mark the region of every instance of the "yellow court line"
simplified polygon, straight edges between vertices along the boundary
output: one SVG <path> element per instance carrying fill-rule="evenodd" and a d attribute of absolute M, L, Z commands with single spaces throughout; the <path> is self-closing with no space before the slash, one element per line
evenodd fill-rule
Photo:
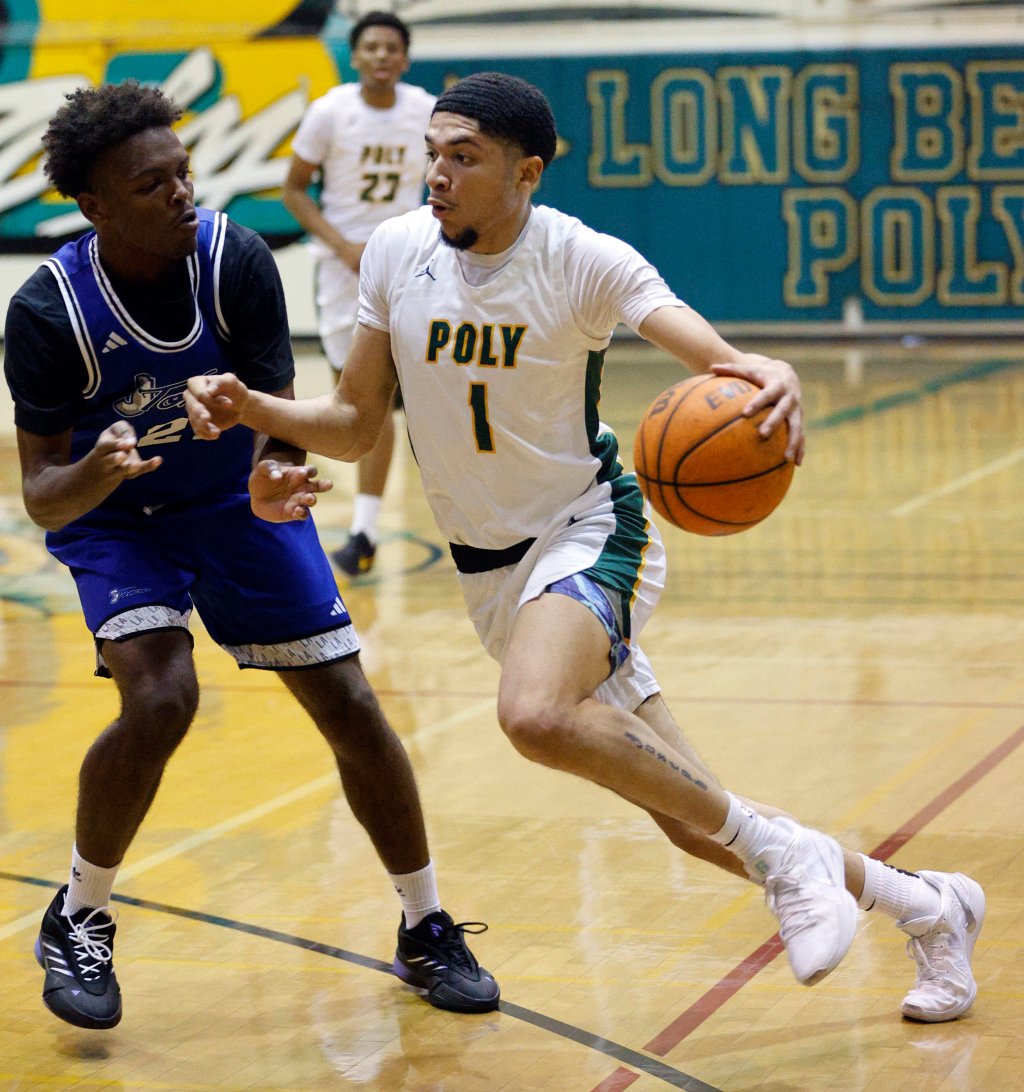
<path fill-rule="evenodd" d="M 158 866 L 199 846 L 210 842 L 227 833 L 288 805 L 328 788 L 335 787 L 339 784 L 337 773 L 333 773 L 318 778 L 241 813 L 229 819 L 200 831 L 121 869 L 118 875 L 119 879 L 131 878 Z M 39 922 L 39 911 L 34 911 L 0 927 L 0 941 Z"/>
<path fill-rule="evenodd" d="M 941 487 L 921 494 L 889 511 L 891 516 L 906 516 L 926 505 L 933 500 L 952 494 L 989 476 L 1011 466 L 1024 459 L 1024 448 L 1020 448 L 1010 453 L 952 481 Z"/>
<path fill-rule="evenodd" d="M 854 825 L 867 814 L 873 810 L 879 801 L 905 784 L 937 758 L 948 752 L 976 728 L 978 722 L 993 710 L 987 709 L 973 712 L 961 725 L 928 749 L 865 797 L 836 821 L 836 828 Z M 997 701 L 1016 689 L 1016 683 L 1010 683 L 996 697 Z M 954 764 L 955 770 L 960 768 L 960 762 Z"/>

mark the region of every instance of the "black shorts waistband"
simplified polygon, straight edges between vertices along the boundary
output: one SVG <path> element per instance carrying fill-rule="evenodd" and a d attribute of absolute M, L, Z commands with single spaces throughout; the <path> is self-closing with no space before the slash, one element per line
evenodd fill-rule
<path fill-rule="evenodd" d="M 536 538 L 529 538 L 504 549 L 496 550 L 482 549 L 453 543 L 449 543 L 450 552 L 459 572 L 466 574 L 482 573 L 518 563 L 535 543 Z"/>

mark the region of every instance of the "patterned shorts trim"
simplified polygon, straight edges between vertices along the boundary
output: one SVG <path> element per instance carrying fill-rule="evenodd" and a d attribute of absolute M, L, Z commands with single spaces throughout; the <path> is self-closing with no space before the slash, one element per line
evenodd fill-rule
<path fill-rule="evenodd" d="M 346 623 L 338 628 L 316 635 L 271 644 L 221 645 L 241 667 L 279 671 L 314 667 L 346 658 L 361 651 L 358 636 L 346 614 Z M 103 641 L 123 641 L 139 635 L 178 629 L 187 633 L 190 639 L 189 622 L 192 610 L 181 612 L 169 607 L 151 605 L 126 611 L 107 620 L 96 633 L 96 675 L 110 679 L 111 673 L 101 651 Z"/>
<path fill-rule="evenodd" d="M 565 595 L 579 602 L 590 610 L 603 625 L 610 641 L 609 663 L 611 672 L 616 671 L 625 661 L 629 655 L 629 645 L 624 636 L 622 620 L 605 589 L 592 578 L 584 573 L 577 573 L 554 582 L 546 587 L 546 591 Z"/>
<path fill-rule="evenodd" d="M 350 624 L 341 628 L 298 640 L 268 645 L 255 644 L 236 646 L 224 645 L 225 650 L 233 656 L 240 667 L 273 670 L 289 670 L 318 666 L 354 655 L 360 651 L 360 644 L 354 627 Z"/>

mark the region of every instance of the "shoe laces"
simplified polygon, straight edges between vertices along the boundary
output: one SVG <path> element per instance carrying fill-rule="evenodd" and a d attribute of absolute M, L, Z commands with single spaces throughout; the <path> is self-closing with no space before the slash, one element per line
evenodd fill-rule
<path fill-rule="evenodd" d="M 780 934 L 784 942 L 811 925 L 818 916 L 820 909 L 811 885 L 807 881 L 806 871 L 802 865 L 796 864 L 788 867 L 785 858 L 778 871 L 767 875 L 765 882 L 765 900 L 769 909 L 780 922 Z"/>
<path fill-rule="evenodd" d="M 464 934 L 478 935 L 488 931 L 488 924 L 480 922 L 463 922 L 445 925 L 441 935 L 437 938 L 436 946 L 448 958 L 448 965 L 471 974 L 477 970 L 478 964 L 465 942 Z"/>
<path fill-rule="evenodd" d="M 964 955 L 962 940 L 963 933 L 973 932 L 976 927 L 976 919 L 971 907 L 954 892 L 955 903 L 953 908 L 961 910 L 964 920 L 959 928 L 952 919 L 952 911 L 948 910 L 943 913 L 932 930 L 920 937 L 908 938 L 907 949 L 908 955 L 916 962 L 918 969 L 918 984 L 949 980 L 951 974 L 962 975 L 962 970 L 958 965 Z"/>
<path fill-rule="evenodd" d="M 914 959 L 918 969 L 917 982 L 919 986 L 928 983 L 948 981 L 950 970 L 955 970 L 948 939 L 945 935 L 940 933 L 923 938 L 909 938 L 907 945 L 907 951 L 910 958 Z"/>
<path fill-rule="evenodd" d="M 117 914 L 109 908 L 95 908 L 80 922 L 75 922 L 69 918 L 68 933 L 72 943 L 76 964 L 82 978 L 87 981 L 94 981 L 112 963 L 111 931 Z M 93 920 L 96 915 L 102 913 L 106 920 Z"/>

